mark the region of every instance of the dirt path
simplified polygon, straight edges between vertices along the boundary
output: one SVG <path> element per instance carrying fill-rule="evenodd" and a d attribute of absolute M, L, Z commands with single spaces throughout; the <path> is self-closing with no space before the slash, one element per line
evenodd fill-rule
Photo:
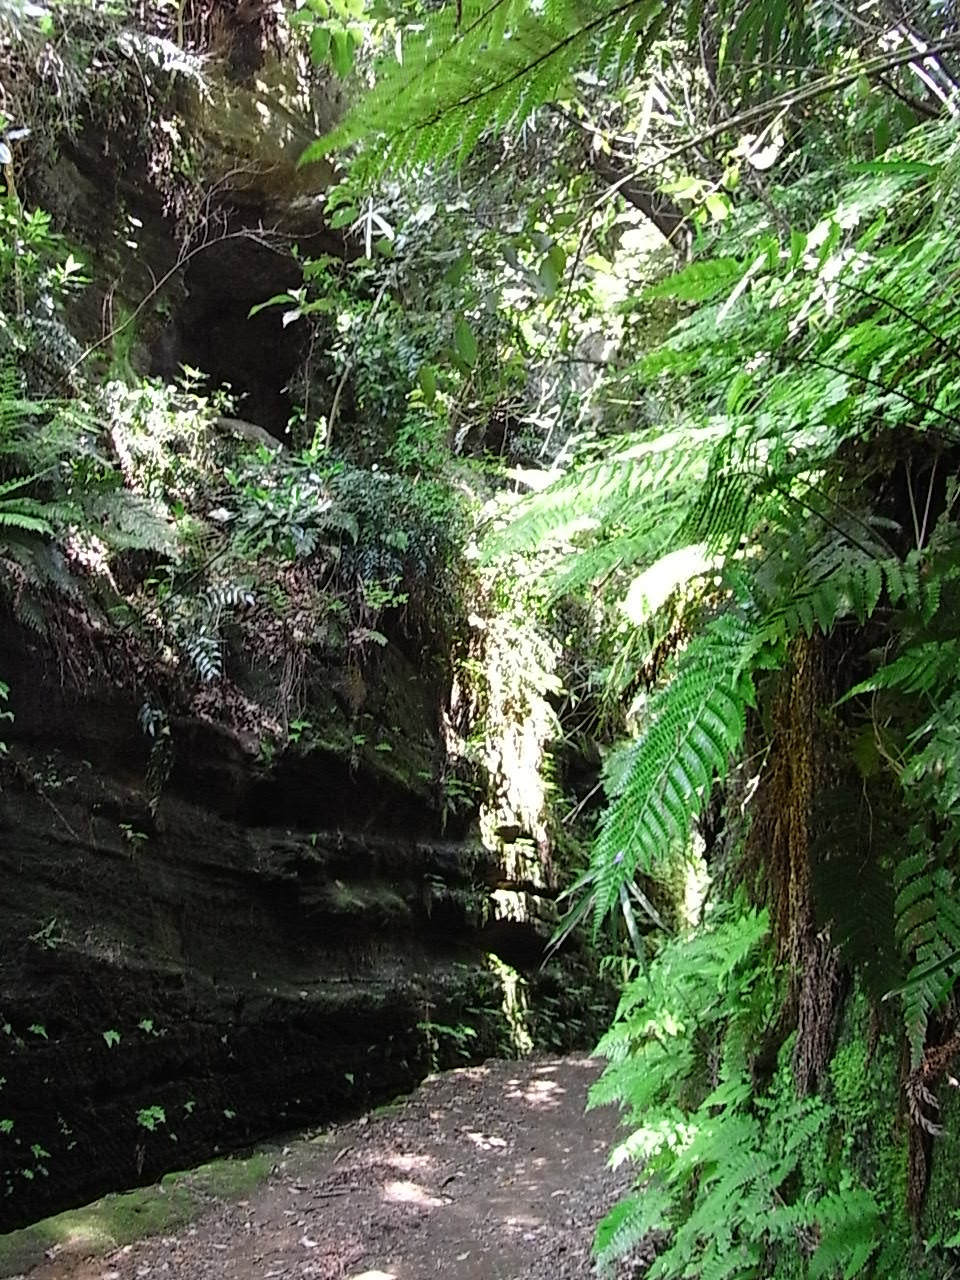
<path fill-rule="evenodd" d="M 587 1057 L 564 1057 L 488 1063 L 432 1078 L 399 1107 L 334 1129 L 321 1141 L 305 1139 L 284 1148 L 269 1179 L 244 1201 L 217 1205 L 205 1216 L 172 1236 L 146 1240 L 93 1260 L 52 1259 L 30 1273 L 30 1280 L 163 1280 L 434 1280 L 439 1276 L 468 1280 L 564 1280 L 592 1275 L 589 1253 L 595 1223 L 629 1183 L 629 1174 L 609 1172 L 605 1159 L 617 1132 L 617 1116 L 609 1107 L 584 1115 L 585 1094 L 599 1067 Z"/>

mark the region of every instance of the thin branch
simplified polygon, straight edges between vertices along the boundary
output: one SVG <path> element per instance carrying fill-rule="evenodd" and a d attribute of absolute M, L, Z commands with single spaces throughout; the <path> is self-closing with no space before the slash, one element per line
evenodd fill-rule
<path fill-rule="evenodd" d="M 909 322 L 933 339 L 936 344 L 949 355 L 955 359 L 960 360 L 960 349 L 954 346 L 914 314 L 882 295 L 874 293 L 857 285 L 838 279 L 833 282 L 836 287 L 842 288 L 882 305 Z"/>
<path fill-rule="evenodd" d="M 923 54 L 913 50 L 864 61 L 855 69 L 840 75 L 825 76 L 802 89 L 788 91 L 742 111 L 697 134 L 663 153 L 659 158 L 626 175 L 603 195 L 600 200 L 610 199 L 623 184 L 650 174 L 672 159 L 679 157 L 689 150 L 719 137 L 728 132 L 757 122 L 770 114 L 800 106 L 855 83 L 863 76 L 872 76 L 913 63 L 941 52 L 960 51 L 960 35 L 955 35 L 931 44 Z"/>
<path fill-rule="evenodd" d="M 940 114 L 939 110 L 918 98 L 900 89 L 895 82 L 885 76 L 876 77 L 886 90 L 903 103 L 912 111 L 931 120 L 939 119 Z"/>

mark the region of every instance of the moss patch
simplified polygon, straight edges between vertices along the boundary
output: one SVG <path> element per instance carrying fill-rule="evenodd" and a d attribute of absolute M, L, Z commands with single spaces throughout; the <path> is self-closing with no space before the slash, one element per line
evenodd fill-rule
<path fill-rule="evenodd" d="M 81 1208 L 67 1211 L 25 1229 L 0 1237 L 0 1276 L 9 1276 L 26 1270 L 42 1261 L 45 1251 L 56 1247 L 61 1253 L 85 1256 L 100 1254 L 121 1245 L 169 1230 L 190 1221 L 215 1202 L 239 1198 L 266 1179 L 274 1162 L 273 1154 L 257 1153 L 245 1159 L 226 1158 L 203 1165 L 196 1169 L 168 1174 L 157 1184 L 119 1194 L 112 1194 Z"/>
<path fill-rule="evenodd" d="M 942 1106 L 941 1122 L 944 1132 L 933 1140 L 931 1174 L 921 1220 L 922 1235 L 940 1247 L 960 1238 L 960 1092 L 943 1083 L 936 1090 Z M 958 1244 L 951 1244 L 951 1249 L 956 1249 Z"/>

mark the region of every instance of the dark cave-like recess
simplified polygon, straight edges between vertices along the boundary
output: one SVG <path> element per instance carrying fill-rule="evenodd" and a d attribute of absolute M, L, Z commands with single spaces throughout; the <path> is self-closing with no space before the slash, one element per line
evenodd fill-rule
<path fill-rule="evenodd" d="M 303 359 L 304 327 L 300 322 L 283 326 L 284 306 L 270 307 L 251 317 L 250 309 L 270 298 L 300 286 L 300 268 L 289 254 L 257 243 L 252 236 L 241 235 L 211 246 L 191 261 L 184 275 L 185 298 L 178 313 L 173 335 L 154 371 L 166 377 L 174 376 L 181 363 L 202 371 L 206 376 L 205 390 L 227 385 L 236 397 L 235 414 L 283 438 L 293 405 L 286 388 Z"/>

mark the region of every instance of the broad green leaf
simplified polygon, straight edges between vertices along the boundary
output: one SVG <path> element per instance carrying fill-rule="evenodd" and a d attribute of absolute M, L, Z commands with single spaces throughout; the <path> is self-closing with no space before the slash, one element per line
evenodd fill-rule
<path fill-rule="evenodd" d="M 331 34 L 329 28 L 324 26 L 315 26 L 311 33 L 310 40 L 311 57 L 314 63 L 318 65 L 325 64 L 329 55 L 331 40 Z"/>
<path fill-rule="evenodd" d="M 559 276 L 553 263 L 548 255 L 541 263 L 537 276 L 541 289 L 546 297 L 551 298 L 556 294 L 559 281 Z"/>
<path fill-rule="evenodd" d="M 334 30 L 332 34 L 332 53 L 331 60 L 335 71 L 340 78 L 345 78 L 352 70 L 354 58 L 354 45 L 348 32 L 344 30 Z"/>
<path fill-rule="evenodd" d="M 708 212 L 714 221 L 723 221 L 729 216 L 731 211 L 729 202 L 723 196 L 718 193 L 709 193 L 705 199 L 705 204 Z"/>
<path fill-rule="evenodd" d="M 478 346 L 476 338 L 470 326 L 464 318 L 460 318 L 457 322 L 454 333 L 454 341 L 455 349 L 466 365 L 473 369 L 476 364 L 478 352 Z"/>
<path fill-rule="evenodd" d="M 446 284 L 454 286 L 460 283 L 470 266 L 472 259 L 470 253 L 464 251 L 447 270 L 444 274 L 443 279 Z"/>
<path fill-rule="evenodd" d="M 418 375 L 418 381 L 427 404 L 431 404 L 435 399 L 437 387 L 437 382 L 436 373 L 433 367 L 429 365 L 422 365 L 419 370 Z"/>
<path fill-rule="evenodd" d="M 356 221 L 358 214 L 356 209 L 351 206 L 345 206 L 336 210 L 327 221 L 327 225 L 332 229 L 337 229 Z"/>
<path fill-rule="evenodd" d="M 939 172 L 939 166 L 923 162 L 875 160 L 867 162 L 854 163 L 848 166 L 849 172 L 861 174 L 882 174 L 928 176 L 932 176 Z"/>
<path fill-rule="evenodd" d="M 256 304 L 250 308 L 248 315 L 248 319 L 254 316 L 265 309 L 273 306 L 282 305 L 286 305 L 297 300 L 289 293 L 283 293 L 275 295 L 263 302 Z"/>
<path fill-rule="evenodd" d="M 555 269 L 558 278 L 562 276 L 566 266 L 567 257 L 565 252 L 559 244 L 554 244 L 548 251 L 547 257 Z"/>
<path fill-rule="evenodd" d="M 660 185 L 664 193 L 682 199 L 699 199 L 704 185 L 701 179 L 687 175 Z"/>

